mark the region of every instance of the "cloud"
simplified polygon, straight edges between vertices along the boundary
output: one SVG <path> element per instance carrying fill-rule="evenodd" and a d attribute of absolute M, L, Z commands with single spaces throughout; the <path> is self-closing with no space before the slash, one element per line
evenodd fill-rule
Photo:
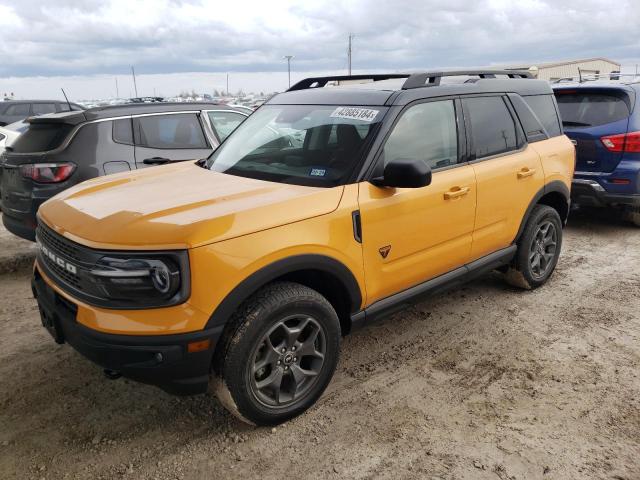
<path fill-rule="evenodd" d="M 524 61 L 528 62 L 597 56 L 625 59 L 636 58 L 640 42 L 637 26 L 640 22 L 640 11 L 631 0 L 616 1 L 614 12 L 609 0 L 523 0 L 519 1 L 503 0 L 398 0 L 394 2 L 359 0 L 344 2 L 308 0 L 235 1 L 231 2 L 174 0 L 58 0 L 54 2 L 29 0 L 0 0 L 0 77 L 29 76 L 123 74 L 134 64 L 137 72 L 151 74 L 189 72 L 270 72 L 283 70 L 283 55 L 295 55 L 294 66 L 299 71 L 341 70 L 346 67 L 346 40 L 349 33 L 354 33 L 354 67 L 361 69 L 388 69 L 397 70 L 438 66 L 482 65 Z"/>

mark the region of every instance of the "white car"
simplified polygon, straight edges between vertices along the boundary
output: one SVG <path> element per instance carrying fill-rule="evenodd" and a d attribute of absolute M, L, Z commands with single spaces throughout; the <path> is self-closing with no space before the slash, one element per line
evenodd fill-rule
<path fill-rule="evenodd" d="M 0 128 L 0 155 L 4 152 L 5 148 L 9 146 L 28 128 L 28 124 L 21 121 L 10 124 Z"/>

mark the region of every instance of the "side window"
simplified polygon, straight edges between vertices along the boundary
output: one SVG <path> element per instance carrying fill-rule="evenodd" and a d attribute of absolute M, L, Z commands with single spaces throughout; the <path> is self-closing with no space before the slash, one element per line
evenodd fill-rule
<path fill-rule="evenodd" d="M 136 128 L 136 144 L 145 147 L 163 149 L 203 149 L 208 147 L 200 122 L 196 114 L 187 114 L 153 115 L 152 116 L 140 117 L 135 120 Z"/>
<path fill-rule="evenodd" d="M 422 159 L 433 169 L 440 168 L 456 164 L 458 160 L 458 141 L 454 102 L 450 100 L 417 104 L 411 107 L 403 113 L 387 140 L 383 152 L 385 166 L 392 160 L 400 158 Z"/>
<path fill-rule="evenodd" d="M 515 123 L 502 97 L 477 97 L 464 99 L 465 114 L 469 116 L 471 131 L 472 147 L 475 152 L 475 158 L 481 158 L 506 152 L 517 149 L 517 140 Z"/>
<path fill-rule="evenodd" d="M 112 133 L 114 142 L 131 145 L 133 144 L 133 137 L 132 120 L 129 118 L 125 119 L 113 120 L 113 129 Z"/>
<path fill-rule="evenodd" d="M 33 104 L 32 107 L 32 114 L 35 115 L 41 115 L 45 114 L 54 113 L 56 112 L 56 108 L 55 104 L 51 103 L 52 104 Z"/>
<path fill-rule="evenodd" d="M 527 102 L 542 124 L 550 137 L 561 135 L 561 130 L 555 106 L 552 95 L 537 95 L 524 97 L 526 102 Z"/>
<path fill-rule="evenodd" d="M 207 114 L 214 129 L 221 142 L 246 119 L 246 116 L 235 112 L 221 111 L 209 111 Z"/>
<path fill-rule="evenodd" d="M 8 107 L 5 111 L 5 115 L 12 116 L 24 115 L 25 117 L 29 115 L 30 108 L 29 104 L 23 103 L 18 104 L 13 104 Z"/>

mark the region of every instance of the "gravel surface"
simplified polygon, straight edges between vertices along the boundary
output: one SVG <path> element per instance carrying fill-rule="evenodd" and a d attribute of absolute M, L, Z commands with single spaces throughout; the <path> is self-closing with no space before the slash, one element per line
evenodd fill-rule
<path fill-rule="evenodd" d="M 107 381 L 100 370 L 66 346 L 57 346 L 41 326 L 25 272 L 0 275 L 0 446 L 0 478 L 71 478 L 228 479 L 337 478 L 360 479 L 638 479 L 640 474 L 640 229 L 612 220 L 577 218 L 565 229 L 565 245 L 557 271 L 546 286 L 530 293 L 513 290 L 493 275 L 409 309 L 346 338 L 336 377 L 319 403 L 306 414 L 276 429 L 252 428 L 235 420 L 209 395 L 178 399 L 151 387 L 123 380 Z"/>
<path fill-rule="evenodd" d="M 24 269 L 32 264 L 35 257 L 36 249 L 35 243 L 25 240 L 13 235 L 5 229 L 0 218 L 0 275 L 5 273 L 18 271 Z"/>

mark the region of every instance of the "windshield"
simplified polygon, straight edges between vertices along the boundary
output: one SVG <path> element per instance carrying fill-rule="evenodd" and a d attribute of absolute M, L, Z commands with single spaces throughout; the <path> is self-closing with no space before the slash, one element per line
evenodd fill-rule
<path fill-rule="evenodd" d="M 365 152 L 368 141 L 372 138 L 386 111 L 386 107 L 363 107 L 296 105 L 268 105 L 262 107 L 241 124 L 209 158 L 207 165 L 211 170 L 239 176 L 284 183 L 312 186 L 330 187 L 345 183 Z"/>

